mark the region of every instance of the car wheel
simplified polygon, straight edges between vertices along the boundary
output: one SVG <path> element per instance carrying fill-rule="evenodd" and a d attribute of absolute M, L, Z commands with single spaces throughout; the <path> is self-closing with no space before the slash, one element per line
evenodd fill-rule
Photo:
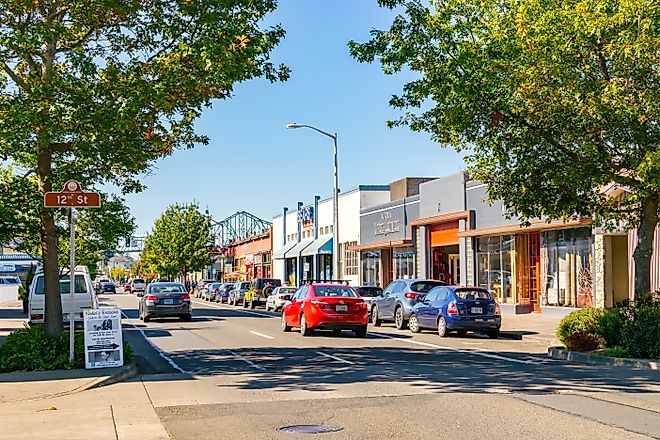
<path fill-rule="evenodd" d="M 286 318 L 284 312 L 283 312 L 281 316 L 281 328 L 283 332 L 290 332 L 292 328 L 292 327 L 287 325 L 286 320 Z"/>
<path fill-rule="evenodd" d="M 243 308 L 246 308 L 244 309 L 248 308 L 248 303 L 244 298 L 243 301 Z"/>
<path fill-rule="evenodd" d="M 496 330 L 490 330 L 486 332 L 487 336 L 492 339 L 496 339 L 499 337 L 500 331 L 499 329 L 494 329 Z"/>
<path fill-rule="evenodd" d="M 410 331 L 414 333 L 419 333 L 421 330 L 416 316 L 413 312 L 410 317 L 408 326 L 409 326 Z"/>
<path fill-rule="evenodd" d="M 138 316 L 139 320 L 143 321 L 141 320 L 143 320 L 143 316 L 141 307 L 139 307 L 139 318 Z"/>
<path fill-rule="evenodd" d="M 407 322 L 404 318 L 403 308 L 399 306 L 399 307 L 396 308 L 395 313 L 395 324 L 396 328 L 400 330 L 405 329 L 406 325 L 407 327 Z"/>
<path fill-rule="evenodd" d="M 373 325 L 377 327 L 381 326 L 381 321 L 379 317 L 379 315 L 378 306 L 373 306 L 371 314 L 371 321 Z"/>
<path fill-rule="evenodd" d="M 458 336 L 462 337 L 466 336 L 467 332 L 467 330 L 457 330 L 456 332 Z"/>
<path fill-rule="evenodd" d="M 300 323 L 301 321 L 300 328 L 300 332 L 302 336 L 306 337 L 311 335 L 312 333 L 312 329 L 307 326 L 306 318 L 304 314 L 305 313 L 302 313 L 300 319 Z"/>
<path fill-rule="evenodd" d="M 355 336 L 359 338 L 365 338 L 367 334 L 367 326 L 364 326 L 359 328 L 354 331 Z"/>
<path fill-rule="evenodd" d="M 269 307 L 268 303 L 266 303 L 265 309 L 268 313 L 270 310 L 270 305 Z"/>
<path fill-rule="evenodd" d="M 441 315 L 438 320 L 438 336 L 443 337 L 447 336 L 448 330 L 447 332 L 447 327 L 445 318 Z"/>
<path fill-rule="evenodd" d="M 251 299 L 250 301 L 249 308 L 251 309 L 255 309 L 256 305 L 255 301 L 253 300 L 255 299 Z"/>
<path fill-rule="evenodd" d="M 147 315 L 146 315 L 144 316 L 143 317 L 143 321 L 146 323 L 150 322 L 151 318 Z"/>

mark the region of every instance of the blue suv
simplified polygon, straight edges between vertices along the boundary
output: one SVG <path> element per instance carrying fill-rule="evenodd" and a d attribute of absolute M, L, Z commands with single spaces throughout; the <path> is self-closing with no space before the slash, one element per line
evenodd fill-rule
<path fill-rule="evenodd" d="M 477 331 L 482 332 L 492 338 L 498 338 L 501 325 L 501 316 L 500 307 L 487 290 L 480 288 L 445 286 L 433 289 L 414 306 L 409 321 L 409 329 L 416 334 L 424 328 L 436 329 L 440 337 L 444 337 L 451 331 L 456 331 L 459 335 L 463 335 L 470 331 Z"/>
<path fill-rule="evenodd" d="M 374 326 L 380 326 L 382 321 L 394 321 L 395 325 L 397 329 L 405 329 L 414 305 L 426 294 L 432 289 L 439 286 L 444 286 L 446 283 L 437 280 L 415 279 L 399 279 L 389 284 L 380 295 L 375 298 L 372 302 L 370 313 L 371 319 Z"/>

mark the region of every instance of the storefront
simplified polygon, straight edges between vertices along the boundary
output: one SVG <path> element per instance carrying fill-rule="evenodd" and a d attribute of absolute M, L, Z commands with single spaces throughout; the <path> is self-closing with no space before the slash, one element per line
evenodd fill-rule
<path fill-rule="evenodd" d="M 401 278 L 411 278 L 415 276 L 415 255 L 411 233 L 411 222 L 418 217 L 419 207 L 419 196 L 415 195 L 361 210 L 360 215 L 360 232 L 361 244 L 349 248 L 360 253 L 360 274 L 361 285 L 385 287 L 394 280 Z"/>
<path fill-rule="evenodd" d="M 227 253 L 229 257 L 228 261 L 232 261 L 231 267 L 224 267 L 224 271 L 225 275 L 223 279 L 227 281 L 240 280 L 250 280 L 254 278 L 270 278 L 272 273 L 271 262 L 271 250 L 272 242 L 270 229 L 268 232 L 254 236 L 233 244 L 228 247 Z"/>

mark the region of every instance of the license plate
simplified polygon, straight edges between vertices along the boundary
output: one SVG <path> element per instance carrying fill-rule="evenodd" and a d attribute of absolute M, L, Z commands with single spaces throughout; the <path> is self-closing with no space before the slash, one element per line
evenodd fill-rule
<path fill-rule="evenodd" d="M 472 307 L 471 310 L 472 313 L 475 314 L 482 314 L 483 312 L 483 311 L 482 307 Z"/>
<path fill-rule="evenodd" d="M 341 312 L 346 312 L 348 309 L 349 308 L 345 305 L 337 305 L 336 307 L 336 311 Z"/>
<path fill-rule="evenodd" d="M 175 302 L 175 300 L 173 299 L 163 299 L 162 302 L 165 305 L 173 305 Z"/>

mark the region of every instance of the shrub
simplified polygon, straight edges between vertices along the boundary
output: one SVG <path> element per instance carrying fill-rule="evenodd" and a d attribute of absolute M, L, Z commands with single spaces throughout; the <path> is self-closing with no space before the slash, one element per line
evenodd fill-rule
<path fill-rule="evenodd" d="M 609 347 L 599 352 L 596 353 L 603 356 L 606 356 L 619 358 L 626 357 L 626 353 L 624 349 L 623 348 L 618 346 L 613 346 L 615 347 Z"/>
<path fill-rule="evenodd" d="M 79 368 L 84 368 L 84 336 L 82 332 L 75 333 L 74 354 L 74 364 L 69 363 L 69 332 L 64 332 L 58 337 L 51 337 L 46 335 L 42 326 L 35 325 L 16 330 L 10 334 L 5 342 L 0 348 L 0 373 L 19 371 L 49 370 Z M 124 362 L 130 362 L 134 356 L 130 347 L 124 340 Z"/>
<path fill-rule="evenodd" d="M 606 309 L 598 319 L 596 332 L 604 341 L 606 347 L 616 347 L 621 345 L 621 335 L 624 319 L 621 309 L 615 308 L 613 309 Z"/>
<path fill-rule="evenodd" d="M 644 295 L 630 303 L 629 307 L 621 310 L 622 316 L 624 317 L 620 336 L 621 346 L 629 357 L 660 359 L 660 299 L 652 297 L 651 295 Z"/>
<path fill-rule="evenodd" d="M 567 348 L 570 336 L 576 333 L 580 332 L 592 335 L 597 336 L 598 323 L 600 318 L 604 313 L 604 309 L 588 307 L 573 312 L 564 317 L 560 322 L 556 332 L 557 337 Z"/>
<path fill-rule="evenodd" d="M 570 350 L 578 351 L 582 352 L 587 351 L 592 351 L 597 349 L 601 346 L 603 341 L 601 337 L 597 335 L 581 331 L 579 331 L 569 335 L 566 346 Z"/>

